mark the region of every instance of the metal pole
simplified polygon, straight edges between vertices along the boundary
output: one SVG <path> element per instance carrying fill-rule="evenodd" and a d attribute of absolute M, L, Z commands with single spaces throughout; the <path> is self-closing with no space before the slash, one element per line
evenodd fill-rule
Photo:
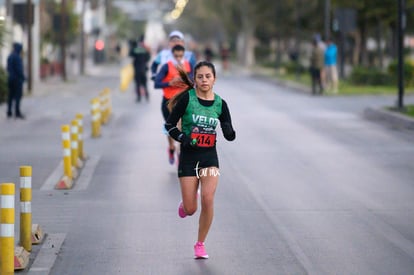
<path fill-rule="evenodd" d="M 27 69 L 28 71 L 27 84 L 28 92 L 31 93 L 32 91 L 32 31 L 33 11 L 32 2 L 31 0 L 27 0 L 26 3 L 26 11 L 27 25 L 28 38 L 27 36 L 28 42 L 28 65 Z"/>
<path fill-rule="evenodd" d="M 324 13 L 325 11 L 324 20 L 324 31 L 325 41 L 329 36 L 330 38 L 330 4 L 330 0 L 325 0 L 325 8 Z"/>
<path fill-rule="evenodd" d="M 299 66 L 300 66 L 299 60 L 300 46 L 300 22 L 300 0 L 296 0 L 296 21 L 295 44 L 295 52 L 294 52 L 296 60 L 294 61 L 296 64 L 296 71 L 295 76 L 296 74 L 296 79 L 299 79 L 300 74 L 299 70 L 300 70 Z"/>
<path fill-rule="evenodd" d="M 399 0 L 398 3 L 398 99 L 397 108 L 401 110 L 404 106 L 403 102 L 404 90 L 404 40 L 405 18 L 405 0 Z"/>
<path fill-rule="evenodd" d="M 86 4 L 86 0 L 82 0 L 82 7 L 80 23 L 81 27 L 80 25 L 80 61 L 79 65 L 80 67 L 80 74 L 83 75 L 84 75 L 85 71 L 85 40 L 84 23 L 85 9 Z"/>
<path fill-rule="evenodd" d="M 65 82 L 67 80 L 66 73 L 66 36 L 65 34 L 67 30 L 66 29 L 66 21 L 67 23 L 66 16 L 66 0 L 62 0 L 61 3 L 61 26 L 60 30 L 61 48 L 61 63 L 62 69 L 61 67 L 62 78 Z"/>

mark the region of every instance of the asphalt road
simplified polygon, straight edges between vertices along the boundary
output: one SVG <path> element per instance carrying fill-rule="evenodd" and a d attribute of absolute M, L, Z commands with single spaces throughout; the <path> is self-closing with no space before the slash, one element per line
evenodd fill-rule
<path fill-rule="evenodd" d="M 219 135 L 220 180 L 215 202 L 215 218 L 206 243 L 210 260 L 194 260 L 192 247 L 197 237 L 198 215 L 183 219 L 178 218 L 177 211 L 180 194 L 175 165 L 167 164 L 166 138 L 162 133 L 162 118 L 160 110 L 161 92 L 152 89 L 150 102 L 135 103 L 132 88 L 124 94 L 117 91 L 119 67 L 94 68 L 91 75 L 66 84 L 57 82 L 45 83 L 30 97 L 24 99 L 23 108 L 28 118 L 24 121 L 6 120 L 4 105 L 0 107 L 0 182 L 18 182 L 19 165 L 33 165 L 33 221 L 41 225 L 47 235 L 61 234 L 63 242 L 50 273 L 54 275 L 137 274 L 400 274 L 414 274 L 414 132 L 395 129 L 365 120 L 362 115 L 364 108 L 394 104 L 395 98 L 388 96 L 335 97 L 331 96 L 318 97 L 277 86 L 271 82 L 253 78 L 244 73 L 219 73 L 215 90 L 229 103 L 237 135 L 235 142 L 227 142 Z M 78 111 L 85 114 L 85 151 L 90 157 L 71 191 L 54 190 L 52 185 L 60 171 L 59 165 L 61 161 L 60 126 L 70 122 Z M 90 138 L 89 100 L 106 87 L 112 89 L 113 115 L 107 126 L 103 126 L 101 138 Z M 27 274 L 41 274 L 38 268 Z M 406 97 L 407 102 L 414 102 L 414 98 Z"/>

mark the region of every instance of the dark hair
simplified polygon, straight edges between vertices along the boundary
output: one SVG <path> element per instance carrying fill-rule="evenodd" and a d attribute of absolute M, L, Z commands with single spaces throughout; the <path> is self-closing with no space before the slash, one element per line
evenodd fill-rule
<path fill-rule="evenodd" d="M 205 66 L 210 68 L 211 69 L 214 76 L 215 78 L 216 76 L 216 72 L 214 64 L 208 61 L 201 61 L 199 62 L 198 62 L 196 66 L 194 68 L 194 79 L 195 77 L 197 72 L 201 67 Z"/>
<path fill-rule="evenodd" d="M 185 50 L 184 46 L 180 45 L 175 45 L 171 50 L 171 52 L 181 51 L 185 51 Z"/>
<path fill-rule="evenodd" d="M 187 73 L 181 68 L 177 66 L 177 69 L 181 78 L 181 79 L 188 87 L 181 92 L 180 92 L 175 95 L 168 101 L 168 105 L 167 106 L 170 111 L 171 111 L 182 96 L 183 95 L 194 87 L 194 81 L 189 78 Z M 210 62 L 206 61 L 199 61 L 194 68 L 194 79 L 196 76 L 197 72 L 200 68 L 205 66 L 211 69 L 214 76 L 215 78 L 216 76 L 216 72 L 214 64 Z"/>

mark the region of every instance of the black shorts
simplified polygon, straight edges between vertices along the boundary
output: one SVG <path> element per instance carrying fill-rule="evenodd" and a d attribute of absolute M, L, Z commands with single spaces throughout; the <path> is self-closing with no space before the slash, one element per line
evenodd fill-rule
<path fill-rule="evenodd" d="M 161 105 L 161 109 L 163 117 L 165 121 L 166 122 L 170 114 L 170 110 L 169 112 L 167 105 L 168 105 L 168 99 L 167 99 L 163 96 Z"/>
<path fill-rule="evenodd" d="M 179 160 L 178 173 L 178 177 L 192 176 L 196 176 L 200 174 L 200 169 L 211 167 L 215 167 L 219 168 L 219 163 L 217 153 L 215 147 L 207 150 L 203 149 L 202 150 L 198 149 L 184 149 L 181 147 Z"/>

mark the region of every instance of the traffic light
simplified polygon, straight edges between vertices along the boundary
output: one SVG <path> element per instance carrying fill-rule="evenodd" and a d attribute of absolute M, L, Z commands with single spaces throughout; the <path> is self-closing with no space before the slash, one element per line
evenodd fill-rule
<path fill-rule="evenodd" d="M 105 47 L 105 43 L 103 40 L 99 39 L 98 38 L 95 42 L 94 49 L 94 62 L 96 63 L 100 63 L 104 62 L 105 56 L 104 51 Z"/>

